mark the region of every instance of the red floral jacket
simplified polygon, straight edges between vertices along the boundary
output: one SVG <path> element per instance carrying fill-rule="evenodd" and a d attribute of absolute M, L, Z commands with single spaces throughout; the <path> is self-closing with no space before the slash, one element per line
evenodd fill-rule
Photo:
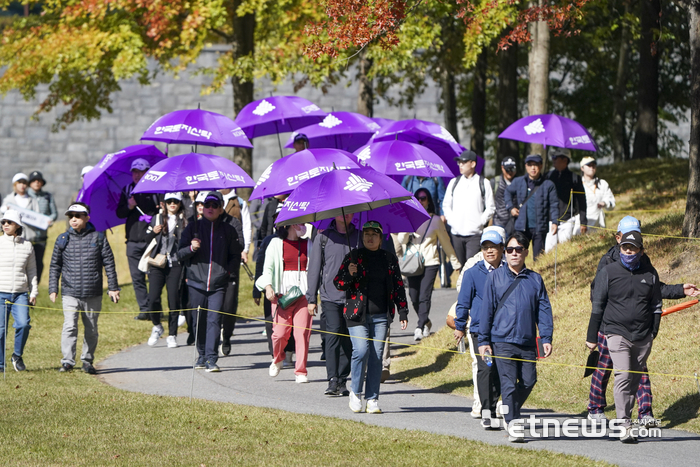
<path fill-rule="evenodd" d="M 361 248 L 346 255 L 333 282 L 337 289 L 346 292 L 344 315 L 350 321 L 364 321 L 364 315 L 368 301 L 366 296 L 367 290 L 366 284 L 367 270 L 365 266 L 364 256 L 365 248 Z M 398 309 L 400 321 L 408 321 L 408 310 L 404 284 L 396 257 L 382 250 L 385 254 L 389 267 L 387 283 L 389 309 L 387 310 L 393 320 L 395 313 L 394 304 Z M 357 274 L 353 277 L 348 270 L 350 262 L 357 262 Z M 355 259 L 351 261 L 351 254 Z"/>

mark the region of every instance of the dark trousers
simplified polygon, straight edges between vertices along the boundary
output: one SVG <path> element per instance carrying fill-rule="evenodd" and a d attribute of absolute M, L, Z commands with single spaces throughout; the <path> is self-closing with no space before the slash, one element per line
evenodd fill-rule
<path fill-rule="evenodd" d="M 431 299 L 434 286 L 434 282 L 440 265 L 426 266 L 422 275 L 408 277 L 409 295 L 414 309 L 418 315 L 418 320 L 416 328 L 421 329 L 430 321 L 429 316 L 431 305 Z"/>
<path fill-rule="evenodd" d="M 162 307 L 161 298 L 162 289 L 165 285 L 167 292 L 168 306 L 170 310 L 181 310 L 181 290 L 183 267 L 179 264 L 172 267 L 167 265 L 163 268 L 151 267 L 149 274 L 149 302 L 150 318 L 154 326 L 161 324 Z M 168 324 L 169 335 L 173 336 L 177 335 L 177 324 L 179 311 L 169 311 Z"/>
<path fill-rule="evenodd" d="M 40 243 L 32 243 L 35 255 L 37 272 L 37 281 L 40 282 L 41 280 L 42 273 L 44 266 L 44 258 L 46 247 L 45 241 Z"/>
<path fill-rule="evenodd" d="M 462 265 L 466 264 L 467 260 L 480 251 L 480 240 L 481 236 L 480 234 L 468 236 L 463 236 L 452 234 L 452 241 L 456 256 Z"/>
<path fill-rule="evenodd" d="M 325 331 L 327 331 L 327 321 L 326 317 L 325 308 L 321 307 L 321 312 L 319 316 L 319 327 L 321 331 L 321 348 L 322 356 L 325 357 L 326 355 L 327 335 Z"/>
<path fill-rule="evenodd" d="M 190 303 L 193 308 L 201 307 L 202 309 L 193 311 L 193 321 L 195 336 L 196 336 L 195 343 L 199 356 L 204 357 L 211 363 L 216 363 L 218 359 L 218 348 L 220 341 L 221 319 L 221 314 L 217 312 L 222 310 L 225 292 L 225 289 L 208 292 L 189 286 Z M 215 310 L 209 311 L 203 309 Z"/>
<path fill-rule="evenodd" d="M 239 282 L 237 278 L 234 282 L 230 282 L 226 289 L 223 307 L 222 322 L 223 338 L 224 342 L 230 341 L 231 338 L 235 329 L 237 318 L 238 299 L 239 289 Z"/>
<path fill-rule="evenodd" d="M 485 363 L 480 355 L 476 352 L 477 364 L 477 370 L 476 383 L 482 408 L 482 415 L 484 410 L 491 410 L 491 418 L 496 418 L 496 405 L 501 393 L 500 381 L 497 368 L 499 363 L 498 359 L 493 359 L 492 366 L 489 366 Z M 478 333 L 471 333 L 473 342 L 478 342 Z"/>
<path fill-rule="evenodd" d="M 529 396 L 537 381 L 536 362 L 536 346 L 522 346 L 514 344 L 496 342 L 491 345 L 495 356 L 529 360 L 533 362 L 525 362 L 506 359 L 498 359 L 497 367 L 500 383 L 503 406 L 508 407 L 508 413 L 504 414 L 505 421 L 509 422 L 514 419 L 519 419 L 521 408 Z"/>
<path fill-rule="evenodd" d="M 529 249 L 532 254 L 533 261 L 535 261 L 540 254 L 544 252 L 547 233 L 546 231 L 542 232 L 536 232 L 529 230 L 523 232 L 529 240 L 530 240 L 531 244 Z"/>
<path fill-rule="evenodd" d="M 352 356 L 352 346 L 346 322 L 343 313 L 344 304 L 325 301 L 321 301 L 321 306 L 326 317 L 326 329 L 330 334 L 326 334 L 326 361 L 327 379 L 337 378 L 340 383 L 345 383 L 350 373 L 351 362 L 349 358 Z"/>
<path fill-rule="evenodd" d="M 149 312 L 149 297 L 146 282 L 146 274 L 138 269 L 138 264 L 147 247 L 147 242 L 135 242 L 127 241 L 127 258 L 134 291 L 140 312 L 145 313 Z"/>
<path fill-rule="evenodd" d="M 262 301 L 263 299 L 263 304 L 265 324 L 266 334 L 268 344 L 268 348 L 271 356 L 274 357 L 273 347 L 272 343 L 273 327 L 272 321 L 273 321 L 272 313 L 271 308 L 271 303 L 263 294 Z M 295 351 L 295 341 L 293 333 L 291 333 L 287 344 L 285 348 L 285 352 Z"/>

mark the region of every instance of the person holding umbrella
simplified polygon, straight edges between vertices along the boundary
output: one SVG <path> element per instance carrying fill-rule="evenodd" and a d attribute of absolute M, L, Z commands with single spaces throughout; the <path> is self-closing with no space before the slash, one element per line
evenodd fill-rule
<path fill-rule="evenodd" d="M 404 286 L 397 259 L 381 248 L 383 232 L 382 225 L 376 221 L 368 221 L 363 226 L 363 241 L 364 247 L 347 254 L 334 280 L 334 284 L 338 290 L 345 291 L 346 297 L 343 313 L 347 323 L 352 343 L 350 409 L 354 412 L 362 412 L 362 402 L 360 396 L 365 385 L 366 413 L 382 414 L 378 402 L 382 369 L 382 354 L 389 325 L 394 316 L 395 305 L 398 309 L 401 329 L 405 330 L 408 324 L 408 310 Z"/>

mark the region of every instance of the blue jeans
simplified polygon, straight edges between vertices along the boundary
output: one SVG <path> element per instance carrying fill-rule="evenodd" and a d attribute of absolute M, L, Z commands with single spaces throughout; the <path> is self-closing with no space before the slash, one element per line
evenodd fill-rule
<path fill-rule="evenodd" d="M 0 292 L 0 302 L 4 311 L 0 325 L 0 368 L 4 367 L 5 358 L 6 334 L 6 326 L 9 322 L 9 316 L 11 313 L 14 320 L 13 326 L 15 329 L 14 354 L 21 357 L 31 328 L 30 323 L 28 293 L 4 293 Z M 6 300 L 13 304 L 5 304 Z"/>
<path fill-rule="evenodd" d="M 388 326 L 388 318 L 385 314 L 379 315 L 366 314 L 366 324 L 348 327 L 352 343 L 351 376 L 351 389 L 356 395 L 361 394 L 366 370 L 366 387 L 365 400 L 378 399 L 382 368 L 382 357 Z M 375 339 L 371 341 L 367 339 Z"/>

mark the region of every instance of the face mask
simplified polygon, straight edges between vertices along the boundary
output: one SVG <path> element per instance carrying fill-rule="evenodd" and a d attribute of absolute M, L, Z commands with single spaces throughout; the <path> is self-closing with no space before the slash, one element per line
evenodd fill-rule
<path fill-rule="evenodd" d="M 303 237 L 306 233 L 307 232 L 307 228 L 305 224 L 300 225 L 294 226 L 294 229 L 297 233 L 299 237 Z"/>
<path fill-rule="evenodd" d="M 629 255 L 620 253 L 621 264 L 622 263 L 624 267 L 631 271 L 633 271 L 639 268 L 642 255 L 641 249 L 637 254 Z"/>

